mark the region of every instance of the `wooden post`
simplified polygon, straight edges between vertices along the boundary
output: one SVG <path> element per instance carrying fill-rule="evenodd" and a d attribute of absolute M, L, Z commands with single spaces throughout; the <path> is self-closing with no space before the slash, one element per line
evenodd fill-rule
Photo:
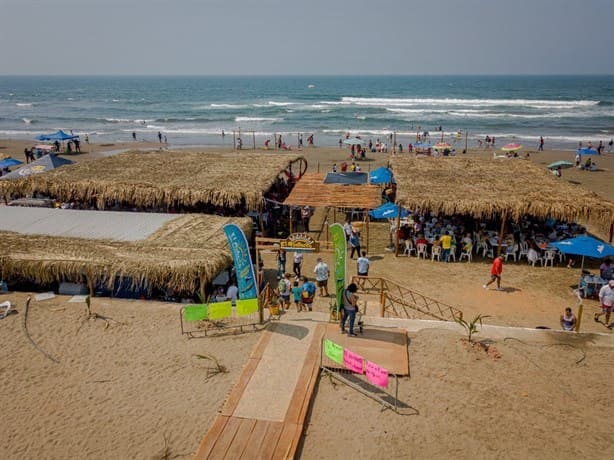
<path fill-rule="evenodd" d="M 325 224 L 326 230 L 326 241 L 328 244 L 329 238 L 329 225 L 328 218 L 330 210 L 330 208 L 328 207 L 326 207 L 326 216 L 324 224 Z"/>
<path fill-rule="evenodd" d="M 275 132 L 274 135 L 274 148 L 277 149 L 277 136 Z"/>
<path fill-rule="evenodd" d="M 255 131 L 252 131 L 253 145 L 253 150 L 256 150 L 256 146 Z"/>
<path fill-rule="evenodd" d="M 317 173 L 320 173 L 320 164 L 318 161 L 317 166 Z"/>
<path fill-rule="evenodd" d="M 199 290 L 201 303 L 206 303 L 206 293 L 205 278 L 203 274 L 201 274 L 200 277 L 200 285 Z"/>
<path fill-rule="evenodd" d="M 393 144 L 392 153 L 395 154 L 396 154 L 396 131 L 394 131 L 393 134 Z"/>
<path fill-rule="evenodd" d="M 501 214 L 501 216 L 502 222 L 498 241 L 497 252 L 496 256 L 499 256 L 501 253 L 501 249 L 503 241 L 504 229 L 505 231 L 506 216 L 505 212 Z"/>
<path fill-rule="evenodd" d="M 396 221 L 395 240 L 395 257 L 398 257 L 399 247 L 399 233 L 400 225 L 401 207 L 400 204 L 397 205 L 398 209 L 397 208 L 398 213 Z"/>
<path fill-rule="evenodd" d="M 293 209 L 292 205 L 290 205 L 289 210 L 289 231 L 291 235 L 293 232 Z"/>
<path fill-rule="evenodd" d="M 366 249 L 368 255 L 369 253 L 369 217 L 368 210 L 363 211 L 366 213 L 365 221 L 366 229 Z"/>
<path fill-rule="evenodd" d="M 580 332 L 581 323 L 583 311 L 583 304 L 581 300 L 578 306 L 578 311 L 576 317 L 576 323 L 575 332 L 578 333 Z"/>
<path fill-rule="evenodd" d="M 380 283 L 380 317 L 382 317 L 383 318 L 385 314 L 385 295 L 383 287 L 383 283 Z"/>
<path fill-rule="evenodd" d="M 611 222 L 609 238 L 609 243 L 612 244 L 612 242 L 614 234 L 614 221 L 612 224 Z M 6 201 L 6 198 L 5 199 Z"/>
<path fill-rule="evenodd" d="M 233 137 L 233 150 L 236 150 L 236 133 L 233 129 L 232 133 Z"/>
<path fill-rule="evenodd" d="M 463 153 L 467 153 L 468 147 L 468 130 L 466 130 L 465 137 L 465 148 L 463 152 Z"/>

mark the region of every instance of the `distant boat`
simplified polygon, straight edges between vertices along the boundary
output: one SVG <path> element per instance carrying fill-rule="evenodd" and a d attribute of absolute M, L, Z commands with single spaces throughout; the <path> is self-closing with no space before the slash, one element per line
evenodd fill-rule
<path fill-rule="evenodd" d="M 306 87 L 310 88 L 314 88 L 316 86 L 312 84 L 310 84 Z"/>

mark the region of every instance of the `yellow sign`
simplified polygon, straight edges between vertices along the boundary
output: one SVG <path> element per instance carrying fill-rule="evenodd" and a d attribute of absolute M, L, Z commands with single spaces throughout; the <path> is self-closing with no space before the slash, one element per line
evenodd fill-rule
<path fill-rule="evenodd" d="M 309 234 L 305 233 L 293 233 L 285 240 L 280 241 L 280 248 L 284 249 L 288 251 L 301 252 L 307 252 L 318 251 L 318 242 L 313 239 Z"/>

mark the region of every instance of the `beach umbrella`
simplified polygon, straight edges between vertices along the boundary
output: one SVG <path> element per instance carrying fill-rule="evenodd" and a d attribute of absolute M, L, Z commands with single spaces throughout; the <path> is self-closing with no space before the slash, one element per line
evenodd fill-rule
<path fill-rule="evenodd" d="M 54 154 L 48 154 L 33 162 L 25 165 L 10 173 L 0 177 L 0 179 L 15 179 L 25 177 L 34 174 L 39 174 L 59 167 L 65 165 L 74 163 L 73 161 L 60 157 Z"/>
<path fill-rule="evenodd" d="M 577 154 L 582 155 L 597 155 L 598 153 L 597 151 L 591 148 L 585 147 L 586 148 L 579 149 L 577 150 Z"/>
<path fill-rule="evenodd" d="M 0 162 L 0 169 L 8 168 L 9 167 L 18 165 L 23 164 L 23 162 L 19 160 L 15 159 L 11 157 L 8 157 L 1 161 Z"/>
<path fill-rule="evenodd" d="M 370 216 L 376 219 L 382 219 L 387 218 L 389 219 L 398 217 L 398 205 L 393 203 L 388 202 L 368 212 Z M 411 213 L 403 208 L 401 208 L 401 217 L 406 217 Z"/>
<path fill-rule="evenodd" d="M 349 145 L 361 145 L 361 146 L 365 145 L 365 141 L 359 138 L 351 138 L 343 140 L 343 143 Z"/>
<path fill-rule="evenodd" d="M 501 150 L 506 151 L 514 151 L 518 150 L 522 148 L 522 145 L 518 143 L 509 143 L 502 147 Z"/>
<path fill-rule="evenodd" d="M 605 257 L 614 256 L 614 247 L 593 237 L 583 235 L 573 238 L 551 243 L 549 245 L 556 248 L 560 251 L 565 254 L 577 255 L 582 256 L 581 271 L 583 268 L 585 256 L 599 259 Z"/>
<path fill-rule="evenodd" d="M 424 142 L 419 142 L 415 144 L 414 143 L 414 148 L 423 149 L 425 149 L 433 147 L 434 146 L 430 143 Z"/>
<path fill-rule="evenodd" d="M 451 149 L 452 147 L 451 145 L 445 142 L 439 142 L 433 146 L 434 148 L 440 150 Z"/>
<path fill-rule="evenodd" d="M 394 180 L 392 171 L 388 168 L 384 167 L 380 167 L 370 172 L 369 178 L 370 182 L 374 184 L 386 184 L 395 182 Z"/>
<path fill-rule="evenodd" d="M 560 167 L 561 169 L 565 169 L 574 167 L 574 164 L 568 161 L 557 161 L 548 165 L 547 168 L 552 170 Z"/>

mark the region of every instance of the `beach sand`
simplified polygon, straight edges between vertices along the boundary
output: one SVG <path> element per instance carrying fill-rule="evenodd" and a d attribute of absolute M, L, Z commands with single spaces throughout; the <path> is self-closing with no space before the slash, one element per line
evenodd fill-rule
<path fill-rule="evenodd" d="M 179 332 L 178 304 L 95 298 L 92 310 L 121 322 L 105 328 L 103 321 L 88 321 L 80 328 L 86 312 L 83 304 L 68 303 L 68 296 L 32 303 L 28 316 L 28 330 L 39 346 L 61 362 L 55 365 L 29 344 L 22 329 L 26 293 L 1 294 L 0 299 L 17 303 L 19 313 L 0 321 L 0 347 L 3 356 L 0 366 L 0 420 L 4 430 L 0 458 L 164 458 L 165 445 L 176 458 L 190 458 L 240 372 L 259 333 L 187 341 Z M 590 337 L 569 340 L 572 346 L 500 340 L 495 344 L 502 357 L 495 360 L 465 348 L 458 333 L 434 328 L 411 334 L 410 355 L 411 378 L 401 380 L 400 400 L 417 410 L 419 415 L 398 415 L 342 385 L 334 386 L 327 378 L 319 381 L 301 453 L 302 458 L 555 458 L 609 458 L 608 449 L 614 439 L 608 418 L 613 408 L 608 388 L 612 373 L 612 349 L 591 345 Z M 384 249 L 388 242 L 385 224 L 373 224 L 370 252 L 372 276 L 382 276 L 462 309 L 468 318 L 480 313 L 491 316 L 484 323 L 509 326 L 558 328 L 558 318 L 565 306 L 576 308 L 571 289 L 579 273 L 562 265 L 553 268 L 529 267 L 526 262 L 505 264 L 502 283 L 507 292 L 485 291 L 481 286 L 488 278 L 490 261 L 478 259 L 472 263 L 443 264 L 392 255 Z M 571 180 L 613 201 L 614 154 L 594 158 L 601 171 L 594 172 L 563 170 L 563 180 Z M 303 152 L 312 170 L 329 171 L 334 163 L 347 162 L 347 151 L 334 148 L 306 148 Z M 80 162 L 105 155 L 105 151 L 137 147 L 159 148 L 159 144 L 126 143 L 110 146 L 82 145 L 87 154 L 68 156 Z M 590 332 L 613 334 L 591 319 L 599 304 L 586 299 L 582 330 Z M 573 152 L 549 151 L 531 153 L 531 161 L 545 165 L 558 160 L 573 161 Z M 218 358 L 231 372 L 207 378 L 207 362 L 192 355 L 207 352 Z M 23 148 L 31 142 L 0 140 L 0 151 L 23 159 Z M 359 163 L 365 171 L 387 163 L 388 155 L 376 153 L 371 160 Z M 263 254 L 268 278 L 274 280 L 274 254 Z M 312 273 L 316 257 L 307 255 L 303 272 Z M 492 158 L 492 150 L 470 151 L 467 155 Z M 317 299 L 316 310 L 326 312 L 329 299 Z M 368 314 L 375 314 L 376 305 L 370 304 Z"/>

